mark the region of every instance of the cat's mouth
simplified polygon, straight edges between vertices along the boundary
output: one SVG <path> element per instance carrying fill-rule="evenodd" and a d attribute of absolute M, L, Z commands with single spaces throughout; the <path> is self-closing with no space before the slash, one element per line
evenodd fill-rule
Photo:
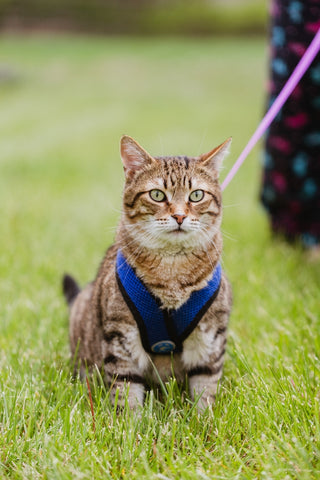
<path fill-rule="evenodd" d="M 179 227 L 173 230 L 170 230 L 172 231 L 168 233 L 172 233 L 176 235 L 181 234 L 186 234 L 187 232 L 187 231 L 183 229 L 179 226 Z"/>

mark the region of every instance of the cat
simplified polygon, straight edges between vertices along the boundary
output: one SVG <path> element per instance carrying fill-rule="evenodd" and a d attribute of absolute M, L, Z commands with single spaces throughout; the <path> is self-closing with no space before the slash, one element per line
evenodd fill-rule
<path fill-rule="evenodd" d="M 220 229 L 222 216 L 221 191 L 218 180 L 221 163 L 231 142 L 231 138 L 206 154 L 196 157 L 179 156 L 153 157 L 132 138 L 126 135 L 121 138 L 120 150 L 125 174 L 122 215 L 117 231 L 115 243 L 107 250 L 95 280 L 81 291 L 74 279 L 66 274 L 63 280 L 63 290 L 70 309 L 70 325 L 69 329 L 71 353 L 82 377 L 95 365 L 103 370 L 105 382 L 111 386 L 111 398 L 113 402 L 119 388 L 119 404 L 124 401 L 124 392 L 128 390 L 127 400 L 131 409 L 143 404 L 146 384 L 167 379 L 174 374 L 178 382 L 182 382 L 187 378 L 192 399 L 198 399 L 200 410 L 215 402 L 218 381 L 221 377 L 226 346 L 226 331 L 232 304 L 231 287 L 220 265 L 222 250 L 222 235 Z"/>

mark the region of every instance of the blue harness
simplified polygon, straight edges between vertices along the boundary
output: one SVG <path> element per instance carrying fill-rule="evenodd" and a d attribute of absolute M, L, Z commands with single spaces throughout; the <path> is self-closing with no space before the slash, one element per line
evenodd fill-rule
<path fill-rule="evenodd" d="M 198 291 L 194 291 L 189 298 L 179 309 L 175 310 L 161 309 L 160 300 L 153 295 L 148 290 L 142 281 L 138 278 L 133 269 L 127 262 L 120 249 L 117 251 L 116 268 L 116 275 L 119 288 L 127 304 L 137 323 L 140 333 L 142 343 L 145 350 L 150 353 L 163 354 L 168 354 L 172 352 L 182 352 L 182 343 L 194 329 L 217 296 L 219 290 L 221 279 L 221 267 L 219 263 L 216 267 L 212 277 L 204 288 Z"/>

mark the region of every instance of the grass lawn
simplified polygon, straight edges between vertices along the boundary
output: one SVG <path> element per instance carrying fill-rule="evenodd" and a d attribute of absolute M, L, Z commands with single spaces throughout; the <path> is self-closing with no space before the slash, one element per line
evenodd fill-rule
<path fill-rule="evenodd" d="M 72 380 L 69 359 L 67 311 L 61 293 L 60 281 L 63 271 L 72 272 L 82 284 L 93 278 L 106 247 L 111 244 L 119 215 L 123 177 L 118 150 L 120 135 L 127 132 L 153 154 L 198 154 L 209 150 L 232 134 L 234 142 L 222 176 L 227 172 L 253 132 L 263 112 L 266 71 L 266 45 L 261 39 L 229 39 L 175 40 L 66 37 L 5 37 L 1 38 L 0 65 L 3 73 L 0 79 L 0 316 L 0 478 L 32 479 L 318 479 L 320 475 L 320 377 L 319 342 L 320 265 L 308 262 L 301 250 L 271 239 L 265 216 L 258 203 L 261 148 L 257 147 L 224 193 L 224 219 L 225 247 L 223 263 L 235 290 L 224 375 L 215 407 L 200 417 L 174 381 L 167 384 L 162 396 L 151 392 L 139 419 L 126 410 L 118 416 L 108 402 L 108 392 L 95 378 L 91 385 L 96 424 L 94 432 L 87 386 Z"/>

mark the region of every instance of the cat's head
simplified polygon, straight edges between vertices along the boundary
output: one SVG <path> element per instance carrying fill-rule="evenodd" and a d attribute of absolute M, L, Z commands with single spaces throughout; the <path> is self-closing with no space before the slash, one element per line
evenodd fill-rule
<path fill-rule="evenodd" d="M 227 152 L 231 142 L 231 138 L 209 152 L 197 157 L 180 156 L 176 157 L 154 157 L 149 154 L 134 140 L 128 136 L 123 136 L 121 140 L 121 156 L 124 167 L 126 179 L 123 200 L 123 215 L 122 224 L 129 236 L 142 246 L 152 249 L 179 251 L 197 247 L 207 247 L 212 241 L 213 236 L 219 231 L 222 217 L 221 192 L 218 180 L 222 161 Z"/>

